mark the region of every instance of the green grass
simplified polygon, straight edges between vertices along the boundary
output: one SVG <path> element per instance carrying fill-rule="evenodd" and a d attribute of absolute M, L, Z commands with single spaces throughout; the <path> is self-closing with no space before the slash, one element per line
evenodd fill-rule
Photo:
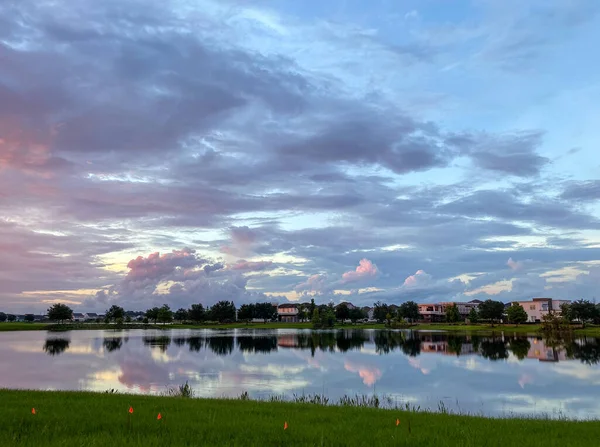
<path fill-rule="evenodd" d="M 420 324 L 412 325 L 409 329 L 426 331 L 431 330 L 441 330 L 451 332 L 474 333 L 498 333 L 502 332 L 510 334 L 516 333 L 525 334 L 534 334 L 539 332 L 541 325 L 529 324 L 516 326 L 508 324 L 492 326 L 488 324 L 479 324 L 475 325 L 457 324 L 432 323 L 430 324 Z M 312 329 L 312 323 L 290 323 L 270 322 L 265 324 L 261 323 L 252 323 L 248 324 L 241 322 L 228 324 L 209 324 L 193 325 L 189 324 L 153 325 L 144 325 L 140 323 L 125 324 L 122 328 L 137 329 L 256 329 Z M 116 329 L 116 325 L 91 323 L 81 323 L 59 326 L 45 323 L 0 323 L 0 331 L 57 330 L 95 330 Z M 385 324 L 369 323 L 352 325 L 353 324 L 336 325 L 336 328 L 351 329 L 385 329 Z M 600 326 L 588 326 L 583 329 L 573 329 L 576 335 L 600 336 Z"/>
<path fill-rule="evenodd" d="M 232 400 L 211 400 L 70 392 L 0 391 L 0 446 L 136 446 L 145 447 L 162 446 L 384 446 L 505 446 L 533 447 L 598 445 L 599 422 L 584 422 L 528 419 L 492 419 L 444 414 L 420 413 L 350 407 L 325 407 L 320 405 Z M 131 405 L 134 410 L 129 424 L 128 409 Z M 159 412 L 164 416 L 161 421 L 156 420 Z M 288 430 L 282 429 L 286 421 L 289 425 Z M 31 414 L 31 408 L 36 408 L 36 415 Z M 396 426 L 397 417 L 401 425 Z"/>
<path fill-rule="evenodd" d="M 42 330 L 46 330 L 48 323 L 37 323 L 15 322 L 5 322 L 0 324 L 0 332 L 7 331 L 27 331 Z"/>

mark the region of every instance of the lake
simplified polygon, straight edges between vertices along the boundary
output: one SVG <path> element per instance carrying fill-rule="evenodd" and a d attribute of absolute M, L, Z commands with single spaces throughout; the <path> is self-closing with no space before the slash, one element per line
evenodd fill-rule
<path fill-rule="evenodd" d="M 600 418 L 600 338 L 580 337 L 567 341 L 551 341 L 533 336 L 471 336 L 432 332 L 360 330 L 316 331 L 280 330 L 256 330 L 74 331 L 65 333 L 27 332 L 0 332 L 0 388 L 19 388 L 53 390 L 82 390 L 105 391 L 111 389 L 125 392 L 160 394 L 187 381 L 198 397 L 240 396 L 244 392 L 255 398 L 267 398 L 274 395 L 324 394 L 334 401 L 345 395 L 385 395 L 395 404 L 417 406 L 438 410 L 440 406 L 455 411 L 495 416 L 527 415 L 578 418 Z"/>

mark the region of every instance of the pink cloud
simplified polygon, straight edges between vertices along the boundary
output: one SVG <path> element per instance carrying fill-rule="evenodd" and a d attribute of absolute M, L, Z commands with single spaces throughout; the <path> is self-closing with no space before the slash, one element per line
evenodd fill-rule
<path fill-rule="evenodd" d="M 406 278 L 404 282 L 404 286 L 409 287 L 413 287 L 421 285 L 427 282 L 431 279 L 431 275 L 427 274 L 424 270 L 418 270 L 415 274 L 410 276 Z"/>
<path fill-rule="evenodd" d="M 170 253 L 161 254 L 157 252 L 151 254 L 146 257 L 140 256 L 130 261 L 127 266 L 130 270 L 126 276 L 126 280 L 131 281 L 137 281 L 149 279 L 160 279 L 172 274 L 177 268 L 193 268 L 205 263 L 205 260 L 200 259 L 195 255 L 195 250 L 185 248 L 181 250 L 174 250 Z"/>
<path fill-rule="evenodd" d="M 266 269 L 273 265 L 272 261 L 259 261 L 255 262 L 243 260 L 239 260 L 234 264 L 229 265 L 228 268 L 232 270 L 245 271 L 261 271 Z"/>
<path fill-rule="evenodd" d="M 221 247 L 220 251 L 225 254 L 238 257 L 251 256 L 253 253 L 255 245 L 258 237 L 257 232 L 247 227 L 231 227 L 230 232 L 231 242 L 227 245 Z"/>
<path fill-rule="evenodd" d="M 342 280 L 344 283 L 360 281 L 366 279 L 373 278 L 377 276 L 379 272 L 377 266 L 367 259 L 363 258 L 359 263 L 355 270 L 347 272 L 342 275 Z"/>
<path fill-rule="evenodd" d="M 514 261 L 511 256 L 511 258 L 509 258 L 507 262 L 507 266 L 511 268 L 514 272 L 523 268 L 523 262 L 519 261 Z"/>
<path fill-rule="evenodd" d="M 382 375 L 381 371 L 377 368 L 370 366 L 360 365 L 354 364 L 347 360 L 344 364 L 344 368 L 349 372 L 358 373 L 361 378 L 363 379 L 363 383 L 368 386 L 372 386 L 380 379 Z"/>
<path fill-rule="evenodd" d="M 303 292 L 308 291 L 313 292 L 317 292 L 321 291 L 325 289 L 327 285 L 327 275 L 315 274 L 308 278 L 305 282 L 299 284 L 294 288 L 298 292 Z"/>

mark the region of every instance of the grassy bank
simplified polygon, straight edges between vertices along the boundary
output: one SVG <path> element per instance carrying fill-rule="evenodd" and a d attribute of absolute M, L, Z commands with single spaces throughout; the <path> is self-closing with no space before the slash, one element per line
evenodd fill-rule
<path fill-rule="evenodd" d="M 312 323 L 252 323 L 248 324 L 241 322 L 228 324 L 202 324 L 198 325 L 186 324 L 176 324 L 160 325 L 135 323 L 125 324 L 120 327 L 113 324 L 83 323 L 78 323 L 63 325 L 57 325 L 45 323 L 0 323 L 0 332 L 10 331 L 49 330 L 54 331 L 81 330 L 139 329 L 157 329 L 161 330 L 168 329 L 312 329 Z M 530 324 L 516 326 L 508 324 L 500 325 L 477 324 L 477 325 L 435 323 L 431 324 L 417 324 L 406 328 L 411 330 L 432 331 L 442 331 L 466 333 L 476 333 L 487 334 L 504 332 L 506 334 L 534 334 L 540 332 L 540 325 Z M 342 329 L 385 329 L 385 324 L 369 323 L 352 325 L 353 324 L 336 325 L 335 328 Z M 577 335 L 600 336 L 600 326 L 588 326 L 584 329 L 575 328 L 573 332 Z"/>
<path fill-rule="evenodd" d="M 600 432 L 597 422 L 584 422 L 520 419 L 491 419 L 443 414 L 419 413 L 351 407 L 328 407 L 306 404 L 274 403 L 234 400 L 210 400 L 86 393 L 10 391 L 0 390 L 0 412 L 2 419 L 0 426 L 0 442 L 2 446 L 141 446 L 349 446 L 512 446 L 595 446 Z M 135 412 L 130 416 L 128 410 L 131 405 Z M 36 415 L 31 414 L 31 408 L 36 408 Z M 164 417 L 157 421 L 158 412 Z M 284 430 L 285 421 L 289 429 Z"/>

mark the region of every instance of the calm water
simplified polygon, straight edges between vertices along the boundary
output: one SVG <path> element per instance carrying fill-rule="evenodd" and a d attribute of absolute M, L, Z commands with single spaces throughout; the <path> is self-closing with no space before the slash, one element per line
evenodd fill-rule
<path fill-rule="evenodd" d="M 0 388 L 62 389 L 103 391 L 113 389 L 129 392 L 161 394 L 168 387 L 189 382 L 199 397 L 237 396 L 247 391 L 252 397 L 263 398 L 276 394 L 290 397 L 294 394 L 324 394 L 335 400 L 343 395 L 387 395 L 400 405 L 406 403 L 436 410 L 441 401 L 448 409 L 491 415 L 543 414 L 581 418 L 600 417 L 600 339 L 586 337 L 564 342 L 552 342 L 534 337 L 511 337 L 456 336 L 439 333 L 393 332 L 369 330 L 347 330 L 320 332 L 288 330 L 260 331 L 245 330 L 223 331 L 199 330 L 133 331 L 76 331 L 64 334 L 48 334 L 44 332 L 16 332 L 0 333 Z"/>

